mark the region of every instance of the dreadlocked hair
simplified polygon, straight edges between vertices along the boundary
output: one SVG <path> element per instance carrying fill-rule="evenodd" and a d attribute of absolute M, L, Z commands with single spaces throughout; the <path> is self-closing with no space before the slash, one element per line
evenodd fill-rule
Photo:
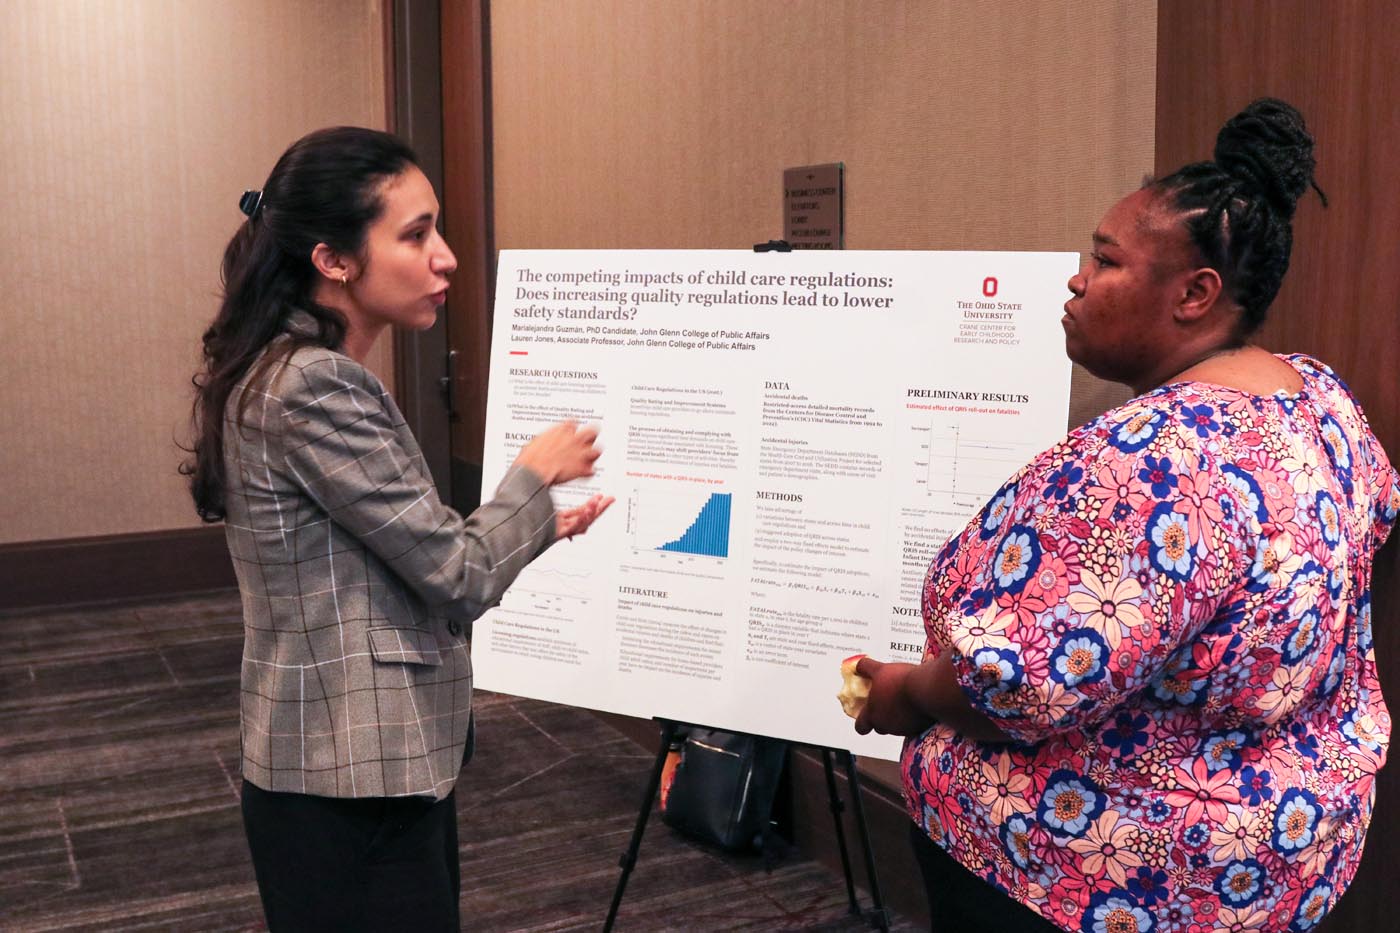
<path fill-rule="evenodd" d="M 1205 264 L 1221 275 L 1224 291 L 1242 310 L 1241 328 L 1246 335 L 1260 327 L 1289 267 L 1292 243 L 1292 220 L 1299 200 L 1310 186 L 1326 206 L 1326 197 L 1315 182 L 1314 142 L 1299 111 L 1285 101 L 1261 97 L 1227 122 L 1217 135 L 1212 161 L 1193 163 L 1147 184 L 1181 220 Z"/>

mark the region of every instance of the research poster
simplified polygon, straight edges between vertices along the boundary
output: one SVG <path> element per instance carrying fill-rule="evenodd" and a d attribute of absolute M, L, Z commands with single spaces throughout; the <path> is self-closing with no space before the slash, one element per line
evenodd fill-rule
<path fill-rule="evenodd" d="M 560 508 L 602 491 L 618 500 L 582 539 L 558 542 L 529 568 L 474 628 L 475 679 L 480 688 L 643 717 L 663 717 L 896 759 L 899 738 L 857 735 L 836 700 L 840 660 L 860 651 L 885 660 L 918 661 L 925 642 L 919 598 L 930 559 L 1009 476 L 1066 430 L 1070 372 L 1059 318 L 1079 258 L 1073 253 L 923 252 L 572 251 L 503 251 L 498 271 L 484 458 L 485 498 L 525 442 L 552 423 L 566 418 L 599 425 L 603 454 L 596 476 L 554 489 Z"/>

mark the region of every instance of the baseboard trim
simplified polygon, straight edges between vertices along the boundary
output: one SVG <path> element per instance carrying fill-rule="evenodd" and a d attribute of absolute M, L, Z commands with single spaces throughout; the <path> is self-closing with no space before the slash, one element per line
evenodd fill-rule
<path fill-rule="evenodd" d="M 222 525 L 164 531 L 6 544 L 0 545 L 0 612 L 66 607 L 107 602 L 169 597 L 234 587 L 236 583 Z"/>

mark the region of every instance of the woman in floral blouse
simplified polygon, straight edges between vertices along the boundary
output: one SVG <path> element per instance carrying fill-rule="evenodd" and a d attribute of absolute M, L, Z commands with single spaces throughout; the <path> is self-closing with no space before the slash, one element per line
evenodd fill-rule
<path fill-rule="evenodd" d="M 1312 142 L 1297 111 L 1281 101 L 1260 100 L 1229 121 L 1219 134 L 1213 161 L 1188 166 L 1124 198 L 1100 221 L 1090 262 L 1070 282 L 1064 325 L 1068 355 L 1097 375 L 1130 385 L 1139 396 L 1069 434 L 1014 476 L 930 565 L 922 604 L 929 640 L 922 665 L 861 663 L 874 688 L 857 729 L 905 734 L 904 781 L 936 929 L 1083 930 L 1099 933 L 1308 930 L 1335 904 L 1356 871 L 1392 724 L 1377 679 L 1371 629 L 1371 564 L 1400 507 L 1398 478 L 1346 385 L 1324 364 L 1305 356 L 1277 357 L 1249 344 L 1288 268 L 1293 210 L 1313 180 Z"/>

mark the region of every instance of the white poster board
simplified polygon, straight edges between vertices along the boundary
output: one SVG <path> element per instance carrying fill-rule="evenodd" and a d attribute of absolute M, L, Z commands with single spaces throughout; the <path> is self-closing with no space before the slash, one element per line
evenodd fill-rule
<path fill-rule="evenodd" d="M 918 661 L 925 641 L 919 602 L 924 574 L 936 552 L 1014 471 L 1065 433 L 1070 382 L 1059 316 L 1079 259 L 1074 253 L 639 251 L 504 251 L 499 265 L 485 443 L 483 500 L 532 434 L 565 417 L 600 425 L 603 454 L 596 477 L 554 490 L 560 508 L 601 490 L 619 500 L 583 539 L 556 544 L 521 575 L 500 604 L 475 625 L 473 651 L 478 687 L 635 716 L 668 718 L 897 759 L 899 738 L 857 735 L 836 701 L 841 658 L 863 651 L 881 659 Z"/>

